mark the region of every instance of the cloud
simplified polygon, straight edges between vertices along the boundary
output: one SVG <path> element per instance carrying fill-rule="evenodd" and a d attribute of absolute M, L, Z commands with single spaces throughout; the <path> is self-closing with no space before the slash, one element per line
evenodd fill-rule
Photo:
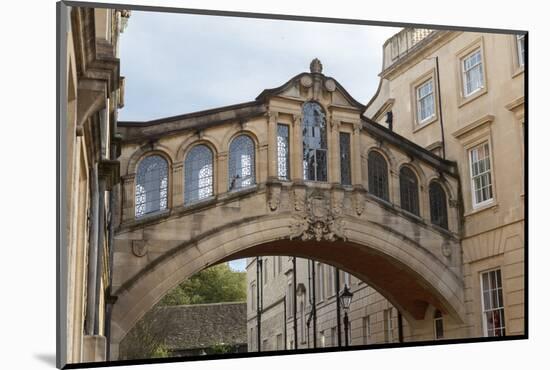
<path fill-rule="evenodd" d="M 130 19 L 128 26 L 120 41 L 121 72 L 126 78 L 126 104 L 119 114 L 119 120 L 146 120 L 180 114 L 253 100 L 264 89 L 278 86 L 297 74 L 308 70 L 310 61 L 316 56 L 324 64 L 324 73 L 335 78 L 360 102 L 366 103 L 376 90 L 382 61 L 382 45 L 385 40 L 400 29 L 395 28 L 291 21 L 268 20 L 198 15 L 140 12 L 134 11 Z"/>

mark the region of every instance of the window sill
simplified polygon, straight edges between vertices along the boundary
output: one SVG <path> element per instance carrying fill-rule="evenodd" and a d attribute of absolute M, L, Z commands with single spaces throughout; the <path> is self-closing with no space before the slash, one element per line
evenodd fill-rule
<path fill-rule="evenodd" d="M 479 205 L 468 212 L 467 211 L 464 215 L 465 217 L 473 215 L 482 212 L 492 209 L 495 213 L 498 209 L 498 203 L 494 200 L 486 204 Z"/>
<path fill-rule="evenodd" d="M 184 203 L 184 209 L 191 209 L 196 207 L 200 207 L 209 203 L 216 200 L 216 196 L 213 195 L 202 199 L 186 203 Z"/>
<path fill-rule="evenodd" d="M 474 92 L 467 96 L 466 97 L 462 96 L 461 100 L 458 106 L 458 108 L 460 108 L 486 94 L 487 94 L 487 89 L 488 88 L 484 87 Z"/>
<path fill-rule="evenodd" d="M 438 121 L 438 119 L 437 115 L 434 115 L 433 117 L 429 119 L 424 122 L 420 122 L 415 121 L 415 126 L 413 129 L 413 133 L 420 131 L 425 128 L 432 125 L 434 123 Z"/>
<path fill-rule="evenodd" d="M 518 77 L 524 73 L 524 66 L 517 66 L 512 75 L 512 78 Z"/>
<path fill-rule="evenodd" d="M 149 221 L 152 219 L 160 218 L 161 217 L 169 214 L 170 213 L 170 209 L 166 209 L 149 213 L 142 215 L 138 217 L 135 217 L 135 222 L 139 223 L 140 222 L 145 221 Z"/>

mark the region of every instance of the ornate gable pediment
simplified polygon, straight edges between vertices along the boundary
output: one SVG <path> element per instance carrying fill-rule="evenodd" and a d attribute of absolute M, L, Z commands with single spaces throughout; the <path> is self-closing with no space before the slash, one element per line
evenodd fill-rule
<path fill-rule="evenodd" d="M 305 100 L 313 99 L 318 100 L 322 98 L 329 101 L 334 105 L 358 109 L 362 111 L 366 107 L 357 101 L 332 77 L 326 76 L 322 73 L 322 64 L 318 59 L 314 59 L 311 63 L 309 73 L 305 72 L 293 77 L 284 84 L 276 88 L 264 90 L 255 100 L 266 101 L 270 98 L 277 96 Z"/>

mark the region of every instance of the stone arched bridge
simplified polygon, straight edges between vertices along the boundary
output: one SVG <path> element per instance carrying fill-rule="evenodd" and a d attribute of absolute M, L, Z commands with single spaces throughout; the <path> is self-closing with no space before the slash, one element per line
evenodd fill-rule
<path fill-rule="evenodd" d="M 459 235 L 457 167 L 362 116 L 364 107 L 353 99 L 337 81 L 322 74 L 319 65 L 312 63 L 311 73 L 301 73 L 276 89 L 265 90 L 252 102 L 148 122 L 118 122 L 122 138 L 121 168 L 123 205 L 115 239 L 112 292 L 117 298 L 112 310 L 111 327 L 111 358 L 117 358 L 118 344 L 138 320 L 172 288 L 201 269 L 222 261 L 261 255 L 288 255 L 314 259 L 339 267 L 371 285 L 399 309 L 413 330 L 423 330 L 430 321 L 425 318 L 428 307 L 437 307 L 459 327 L 465 322 L 462 258 Z M 159 181 L 161 200 L 141 208 L 143 189 L 140 184 L 140 162 L 151 156 L 157 156 L 165 171 L 164 179 Z M 201 145 L 209 149 L 208 176 L 198 178 L 198 193 L 191 191 L 195 161 L 188 160 L 192 149 Z M 435 182 L 443 194 L 438 213 L 446 222 L 436 221 L 431 190 Z M 234 148 L 231 144 L 244 135 L 248 138 L 249 152 Z M 403 181 L 405 167 L 414 175 L 408 185 Z M 383 160 L 374 163 L 372 152 Z M 235 163 L 235 149 L 239 156 Z"/>

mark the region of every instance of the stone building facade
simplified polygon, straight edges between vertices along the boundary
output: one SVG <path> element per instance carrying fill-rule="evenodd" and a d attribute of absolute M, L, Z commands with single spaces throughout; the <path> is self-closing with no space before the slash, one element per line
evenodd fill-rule
<path fill-rule="evenodd" d="M 309 71 L 298 74 L 279 87 L 265 90 L 252 102 L 144 122 L 118 122 L 122 138 L 121 163 L 121 216 L 115 237 L 113 289 L 118 301 L 113 305 L 111 348 L 114 356 L 121 341 L 141 317 L 172 288 L 193 274 L 215 263 L 254 256 L 293 255 L 335 265 L 369 284 L 385 296 L 406 320 L 404 335 L 430 339 L 433 322 L 425 313 L 440 310 L 446 321 L 447 334 L 457 337 L 467 337 L 462 272 L 462 254 L 459 241 L 460 221 L 457 204 L 459 179 L 456 164 L 445 160 L 371 120 L 362 116 L 365 106 L 354 100 L 334 78 L 325 75 L 320 61 L 314 58 Z M 271 309 L 261 319 L 281 323 L 281 315 Z M 438 217 L 430 217 L 430 200 L 439 201 Z M 404 188 L 410 189 L 405 195 L 409 202 L 407 206 L 396 201 Z M 281 347 L 284 342 L 280 331 L 275 334 L 275 346 Z M 425 189 L 435 184 L 440 193 L 430 195 Z M 280 308 L 282 295 L 269 303 Z M 304 280 L 300 292 L 308 294 Z M 407 185 L 400 186 L 402 172 Z M 386 315 L 396 316 L 395 309 Z M 364 289 L 365 296 L 373 293 Z M 318 319 L 325 313 L 320 309 Z"/>
<path fill-rule="evenodd" d="M 444 208 L 458 210 L 458 235 L 462 252 L 462 267 L 466 313 L 463 325 L 452 325 L 445 313 L 433 306 L 425 310 L 425 319 L 429 324 L 411 331 L 407 322 L 387 299 L 371 286 L 354 277 L 340 277 L 340 285 L 348 283 L 354 295 L 350 310 L 351 329 L 349 342 L 353 345 L 406 341 L 493 336 L 511 336 L 524 334 L 524 247 L 524 132 L 526 123 L 524 117 L 524 92 L 525 35 L 442 31 L 423 29 L 404 29 L 386 41 L 383 47 L 383 67 L 377 92 L 366 106 L 363 115 L 442 158 L 456 162 L 460 180 L 458 197 L 447 201 Z M 338 345 L 338 329 L 336 307 L 335 269 L 330 265 L 298 258 L 296 264 L 296 293 L 292 277 L 294 272 L 290 257 L 271 256 L 247 259 L 247 272 L 249 288 L 248 307 L 248 335 L 250 350 L 258 350 L 258 313 L 260 314 L 261 350 L 295 349 L 294 331 L 296 327 L 299 348 L 313 348 L 313 283 L 316 287 L 317 347 Z M 437 205 L 426 203 L 426 207 L 418 212 L 425 217 L 437 213 Z M 420 185 L 420 197 L 428 196 L 437 190 L 425 183 Z M 403 192 L 395 192 L 390 198 L 392 203 L 403 205 Z M 391 175 L 399 182 L 400 172 L 392 170 Z M 312 264 L 318 268 L 312 284 Z"/>
<path fill-rule="evenodd" d="M 59 55 L 60 77 L 63 85 L 61 99 L 66 101 L 67 112 L 59 112 L 65 119 L 60 121 L 59 132 L 61 145 L 66 151 L 59 164 L 62 175 L 60 185 L 63 196 L 59 197 L 65 216 L 60 227 L 61 247 L 65 249 L 67 260 L 61 264 L 60 277 L 62 290 L 59 297 L 67 296 L 59 302 L 60 312 L 66 312 L 66 317 L 60 317 L 61 332 L 58 336 L 66 338 L 66 346 L 58 346 L 58 367 L 64 364 L 107 360 L 109 328 L 108 321 L 112 301 L 110 296 L 113 234 L 112 222 L 118 215 L 116 184 L 120 181 L 118 156 L 120 152 L 119 138 L 117 134 L 117 109 L 123 106 L 123 80 L 120 75 L 118 53 L 119 36 L 129 15 L 127 11 L 73 7 L 58 2 L 59 22 L 67 27 L 61 31 L 61 40 L 65 41 L 66 55 Z"/>

